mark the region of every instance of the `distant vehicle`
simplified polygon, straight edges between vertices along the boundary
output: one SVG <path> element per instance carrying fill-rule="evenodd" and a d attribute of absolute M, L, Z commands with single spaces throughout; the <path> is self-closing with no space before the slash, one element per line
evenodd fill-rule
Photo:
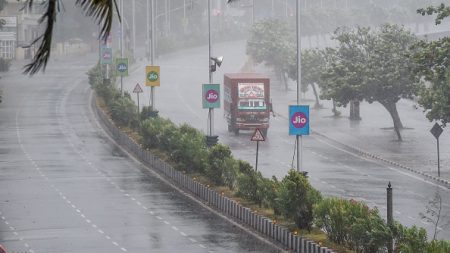
<path fill-rule="evenodd" d="M 8 253 L 5 247 L 3 247 L 0 243 L 0 253 Z"/>
<path fill-rule="evenodd" d="M 270 99 L 270 79 L 262 74 L 254 73 L 230 73 L 224 75 L 224 115 L 228 123 L 228 132 L 234 132 L 237 136 L 240 130 L 252 130 L 259 128 L 266 137 L 269 127 L 270 113 L 272 110 L 272 105 Z"/>

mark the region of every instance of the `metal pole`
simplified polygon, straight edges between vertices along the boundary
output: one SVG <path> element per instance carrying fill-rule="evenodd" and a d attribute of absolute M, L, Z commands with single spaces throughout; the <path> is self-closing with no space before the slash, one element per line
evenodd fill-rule
<path fill-rule="evenodd" d="M 255 170 L 258 171 L 258 160 L 259 146 L 259 141 L 257 141 L 256 157 L 256 161 Z"/>
<path fill-rule="evenodd" d="M 150 63 L 153 67 L 154 64 L 155 46 L 155 13 L 156 15 L 155 9 L 154 0 L 151 0 L 151 13 L 150 11 L 151 17 L 151 56 Z M 152 86 L 150 90 L 150 97 L 152 110 L 155 111 L 155 90 L 153 86 Z"/>
<path fill-rule="evenodd" d="M 139 117 L 140 109 L 139 96 L 139 92 L 137 92 L 137 107 L 138 119 Z"/>
<path fill-rule="evenodd" d="M 136 21 L 135 15 L 136 17 L 135 2 L 137 0 L 133 0 L 132 3 L 132 25 L 133 35 L 132 33 L 133 39 L 133 48 L 132 50 L 133 54 L 132 56 L 134 60 L 136 57 L 135 51 L 136 49 L 136 25 L 135 21 Z"/>
<path fill-rule="evenodd" d="M 440 149 L 439 138 L 437 138 L 437 148 L 438 164 L 438 177 L 440 177 Z"/>
<path fill-rule="evenodd" d="M 387 190 L 387 223 L 389 227 L 392 227 L 394 223 L 393 218 L 393 190 L 391 186 L 391 182 L 389 182 Z M 392 238 L 390 238 L 388 244 L 388 253 L 392 253 L 393 251 L 393 242 Z"/>
<path fill-rule="evenodd" d="M 255 2 L 256 1 L 252 0 L 252 8 L 251 12 L 252 18 L 252 26 L 255 22 Z"/>
<path fill-rule="evenodd" d="M 300 0 L 296 0 L 296 14 L 297 20 L 296 24 L 297 32 L 297 105 L 301 104 L 300 103 L 301 81 L 301 39 L 300 18 L 300 9 L 299 11 L 300 4 Z M 296 136 L 297 150 L 297 171 L 301 171 L 301 163 L 302 155 L 301 157 L 302 150 L 301 141 L 302 141 L 299 135 Z"/>
<path fill-rule="evenodd" d="M 211 44 L 211 0 L 208 0 L 208 47 L 208 63 L 209 71 L 209 83 L 211 84 L 213 81 L 213 74 L 211 68 L 212 63 L 211 60 L 212 51 Z M 209 114 L 208 112 L 209 122 L 209 136 L 213 136 L 213 108 L 209 108 Z"/>
<path fill-rule="evenodd" d="M 124 52 L 124 45 L 123 47 L 124 41 L 124 32 L 123 28 L 124 20 L 123 1 L 125 0 L 121 0 L 120 3 L 121 20 L 120 29 L 120 34 L 121 32 L 120 39 L 120 50 L 121 58 L 123 58 Z M 123 93 L 123 77 L 121 74 L 120 79 L 120 89 L 122 95 Z"/>
<path fill-rule="evenodd" d="M 146 51 L 147 61 L 150 61 L 150 25 L 150 0 L 146 0 Z"/>

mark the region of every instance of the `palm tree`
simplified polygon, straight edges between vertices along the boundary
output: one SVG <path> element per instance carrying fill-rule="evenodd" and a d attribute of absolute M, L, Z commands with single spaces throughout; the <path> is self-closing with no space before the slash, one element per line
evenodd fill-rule
<path fill-rule="evenodd" d="M 61 10 L 62 6 L 61 0 L 49 0 L 45 2 L 45 12 L 39 20 L 39 23 L 46 23 L 45 31 L 29 45 L 39 44 L 38 49 L 31 63 L 25 66 L 24 73 L 32 75 L 41 70 L 45 71 L 46 66 L 50 57 L 52 39 L 53 35 L 53 30 L 56 19 L 57 13 Z M 85 14 L 94 18 L 101 27 L 100 39 L 106 40 L 111 30 L 114 15 L 113 12 L 115 8 L 118 14 L 119 12 L 118 6 L 116 0 L 76 0 L 75 5 L 81 9 Z M 32 9 L 34 0 L 27 0 L 25 4 Z M 121 20 L 120 15 L 118 15 L 119 21 Z"/>

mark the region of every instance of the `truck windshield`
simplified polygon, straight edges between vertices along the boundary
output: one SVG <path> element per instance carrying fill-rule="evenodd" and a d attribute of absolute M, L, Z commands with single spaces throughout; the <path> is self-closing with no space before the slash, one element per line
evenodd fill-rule
<path fill-rule="evenodd" d="M 240 101 L 239 99 L 239 104 L 238 109 L 243 110 L 252 110 L 256 109 L 261 110 L 265 110 L 266 108 L 266 104 L 264 100 L 265 99 L 241 99 Z"/>

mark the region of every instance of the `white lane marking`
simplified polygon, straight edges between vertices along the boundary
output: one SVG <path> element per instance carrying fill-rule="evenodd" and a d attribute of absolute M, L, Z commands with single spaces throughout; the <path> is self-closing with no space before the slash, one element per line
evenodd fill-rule
<path fill-rule="evenodd" d="M 183 232 L 180 232 L 180 236 L 181 235 L 185 237 L 188 235 Z"/>
<path fill-rule="evenodd" d="M 85 215 L 83 214 L 80 215 L 82 216 L 80 217 L 85 218 Z"/>
<path fill-rule="evenodd" d="M 105 237 L 107 240 L 111 240 L 111 236 L 110 238 L 107 234 Z"/>
<path fill-rule="evenodd" d="M 136 203 L 140 206 L 142 205 L 141 202 L 137 201 Z"/>
<path fill-rule="evenodd" d="M 126 249 L 122 247 L 121 249 L 123 252 L 127 252 L 127 250 Z"/>
<path fill-rule="evenodd" d="M 72 208 L 76 209 L 76 206 L 72 204 L 72 206 L 71 204 Z"/>
<path fill-rule="evenodd" d="M 137 200 L 133 197 L 131 197 L 131 200 L 135 201 Z"/>
<path fill-rule="evenodd" d="M 143 206 L 144 211 L 145 210 L 149 210 L 148 209 L 146 206 Z"/>
<path fill-rule="evenodd" d="M 173 226 L 171 228 L 176 231 L 180 230 L 176 227 L 174 226 Z"/>
<path fill-rule="evenodd" d="M 77 214 L 78 213 L 82 213 L 81 212 L 79 209 L 76 209 Z"/>
<path fill-rule="evenodd" d="M 86 220 L 87 223 L 91 223 L 91 220 L 87 219 Z"/>
<path fill-rule="evenodd" d="M 159 216 L 156 216 L 157 219 L 161 220 L 163 219 Z"/>
<path fill-rule="evenodd" d="M 105 232 L 100 229 L 98 229 L 98 232 L 101 234 L 105 234 L 103 233 Z"/>
<path fill-rule="evenodd" d="M 18 236 L 18 233 L 14 231 L 15 232 L 13 232 L 15 236 Z"/>
<path fill-rule="evenodd" d="M 9 226 L 10 230 L 14 231 L 13 230 L 15 229 L 11 226 Z"/>
<path fill-rule="evenodd" d="M 169 222 L 164 220 L 163 222 L 167 225 L 171 225 L 170 224 Z"/>
<path fill-rule="evenodd" d="M 199 244 L 200 247 L 206 249 L 206 246 L 202 245 L 204 244 Z"/>
<path fill-rule="evenodd" d="M 92 223 L 92 227 L 96 229 L 97 227 L 97 225 L 93 224 Z"/>
<path fill-rule="evenodd" d="M 154 212 L 152 211 L 147 212 L 152 215 L 154 215 Z"/>
<path fill-rule="evenodd" d="M 3 222 L 7 225 L 9 225 L 9 222 L 7 221 Z"/>
<path fill-rule="evenodd" d="M 24 243 L 24 246 L 27 248 L 29 248 L 29 245 L 26 243 Z"/>
<path fill-rule="evenodd" d="M 191 242 L 196 243 L 198 241 L 193 238 L 189 238 L 189 239 Z"/>
<path fill-rule="evenodd" d="M 114 244 L 116 246 L 118 246 L 118 243 L 114 241 L 111 243 Z"/>

